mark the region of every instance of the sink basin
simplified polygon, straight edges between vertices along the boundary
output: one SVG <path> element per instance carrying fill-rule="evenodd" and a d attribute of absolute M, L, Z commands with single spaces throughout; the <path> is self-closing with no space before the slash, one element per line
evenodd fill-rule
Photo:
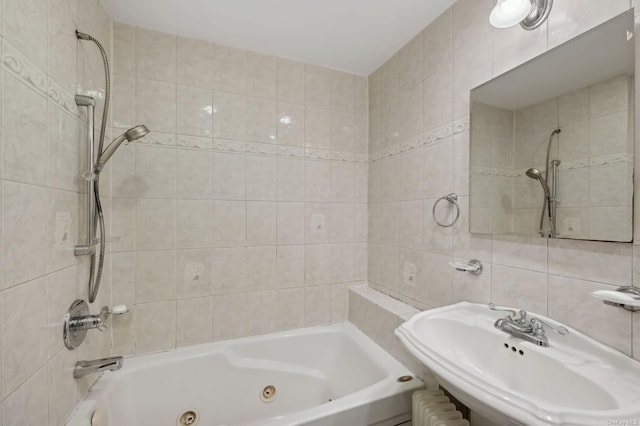
<path fill-rule="evenodd" d="M 541 347 L 498 330 L 493 325 L 497 319 L 504 317 L 504 312 L 491 311 L 486 305 L 463 302 L 441 308 L 426 311 L 416 315 L 396 329 L 396 335 L 412 354 L 427 367 L 443 386 L 473 410 L 490 417 L 501 424 L 548 425 L 579 425 L 640 424 L 640 403 L 640 363 L 568 327 L 570 334 L 563 336 L 547 329 L 550 347 Z M 535 313 L 529 313 L 529 317 L 537 317 L 556 327 L 562 324 Z"/>

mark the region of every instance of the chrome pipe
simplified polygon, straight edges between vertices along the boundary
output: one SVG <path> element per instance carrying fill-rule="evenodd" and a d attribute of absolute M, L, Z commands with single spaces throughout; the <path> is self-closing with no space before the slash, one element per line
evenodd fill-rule
<path fill-rule="evenodd" d="M 75 247 L 74 252 L 75 256 L 91 255 L 95 253 L 95 235 L 96 229 L 95 225 L 96 209 L 94 186 L 94 174 L 93 167 L 95 160 L 95 143 L 94 130 L 95 100 L 93 97 L 82 95 L 75 95 L 75 101 L 78 106 L 83 106 L 87 107 L 88 116 L 87 155 L 87 168 L 83 176 L 86 180 L 87 193 L 86 196 L 86 241 L 84 245 L 80 244 Z"/>
<path fill-rule="evenodd" d="M 558 167 L 562 162 L 559 160 L 554 160 L 551 162 L 552 168 L 552 184 L 550 201 L 551 227 L 551 237 L 556 239 L 557 233 L 556 221 L 557 217 L 557 191 L 558 181 L 557 177 Z"/>

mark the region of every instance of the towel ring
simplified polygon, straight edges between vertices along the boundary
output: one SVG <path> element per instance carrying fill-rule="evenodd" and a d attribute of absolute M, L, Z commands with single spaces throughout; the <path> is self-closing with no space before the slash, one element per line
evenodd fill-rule
<path fill-rule="evenodd" d="M 454 193 L 450 193 L 438 199 L 434 204 L 432 210 L 432 214 L 434 222 L 438 225 L 445 228 L 453 226 L 457 221 L 460 215 L 460 208 L 457 201 L 459 197 Z M 456 210 L 456 214 L 454 219 L 448 224 L 444 224 L 438 221 L 436 217 L 436 207 L 440 201 L 444 201 L 442 200 L 446 200 L 454 206 Z"/>

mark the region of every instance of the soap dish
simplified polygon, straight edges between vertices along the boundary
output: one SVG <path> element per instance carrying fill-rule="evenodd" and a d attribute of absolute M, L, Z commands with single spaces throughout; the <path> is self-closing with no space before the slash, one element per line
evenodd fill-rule
<path fill-rule="evenodd" d="M 620 307 L 633 312 L 640 310 L 640 288 L 625 286 L 614 290 L 600 290 L 592 292 L 591 295 L 601 300 L 606 304 L 611 306 Z"/>

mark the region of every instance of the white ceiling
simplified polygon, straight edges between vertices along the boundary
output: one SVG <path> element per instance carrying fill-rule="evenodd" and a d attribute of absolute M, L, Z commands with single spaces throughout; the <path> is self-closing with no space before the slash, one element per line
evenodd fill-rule
<path fill-rule="evenodd" d="M 360 74 L 367 75 L 374 71 L 423 28 L 451 5 L 455 0 L 210 0 L 101 0 L 115 21 L 137 25 L 146 28 L 212 41 L 223 44 Z"/>

